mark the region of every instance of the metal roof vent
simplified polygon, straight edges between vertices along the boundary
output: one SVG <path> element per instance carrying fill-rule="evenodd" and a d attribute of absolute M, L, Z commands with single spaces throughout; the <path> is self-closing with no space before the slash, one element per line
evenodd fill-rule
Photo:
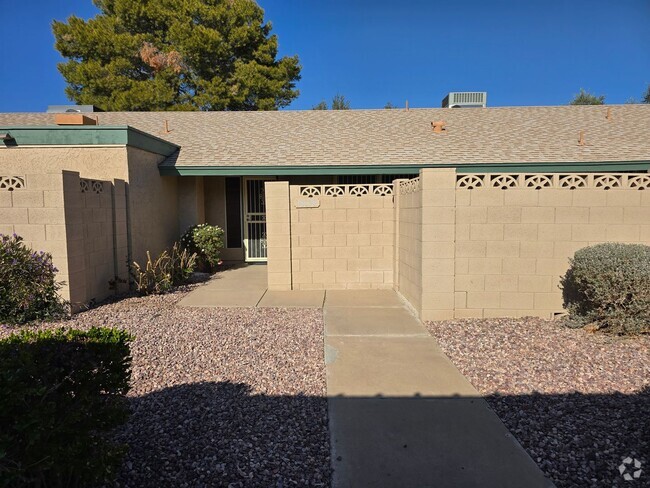
<path fill-rule="evenodd" d="M 102 110 L 97 107 L 93 105 L 50 105 L 47 109 L 46 113 L 83 113 L 102 112 Z"/>
<path fill-rule="evenodd" d="M 481 107 L 485 108 L 487 103 L 487 92 L 451 92 L 442 100 L 442 108 L 458 108 Z"/>

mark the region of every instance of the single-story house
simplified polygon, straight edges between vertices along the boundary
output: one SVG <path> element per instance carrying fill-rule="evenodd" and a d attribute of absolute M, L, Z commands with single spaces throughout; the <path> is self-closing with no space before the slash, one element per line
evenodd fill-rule
<path fill-rule="evenodd" d="M 154 112 L 0 113 L 0 233 L 16 232 L 34 247 L 52 252 L 66 286 L 66 297 L 78 305 L 107 297 L 109 280 L 128 277 L 127 263 L 168 247 L 192 224 L 207 222 L 225 229 L 224 260 L 255 262 L 268 261 L 269 287 L 281 289 L 394 288 L 405 296 L 423 318 L 561 313 L 562 306 L 557 284 L 571 254 L 579 247 L 601 241 L 650 242 L 650 105 L 632 105 L 252 112 Z"/>

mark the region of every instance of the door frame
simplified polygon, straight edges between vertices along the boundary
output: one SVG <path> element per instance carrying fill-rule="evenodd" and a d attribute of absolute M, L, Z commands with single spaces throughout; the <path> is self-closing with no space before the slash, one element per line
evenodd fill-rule
<path fill-rule="evenodd" d="M 248 190 L 248 181 L 273 181 L 277 179 L 277 177 L 271 176 L 242 176 L 242 214 L 243 240 L 242 242 L 244 250 L 244 261 L 253 263 L 258 262 L 267 262 L 268 258 L 266 257 L 251 258 L 249 255 L 248 228 Z M 266 215 L 263 222 L 266 230 Z"/>

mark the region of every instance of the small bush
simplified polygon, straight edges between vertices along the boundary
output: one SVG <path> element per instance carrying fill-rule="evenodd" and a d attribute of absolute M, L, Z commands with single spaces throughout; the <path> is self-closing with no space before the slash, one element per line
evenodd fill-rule
<path fill-rule="evenodd" d="M 133 337 L 124 331 L 107 328 L 93 328 L 87 331 L 73 330 L 24 331 L 0 340 L 0 453 L 0 486 L 32 486 L 36 487 L 85 486 L 110 480 L 117 470 L 125 447 L 112 444 L 108 437 L 111 430 L 125 422 L 128 416 L 128 406 L 124 397 L 129 388 L 131 359 L 129 344 Z"/>
<path fill-rule="evenodd" d="M 569 311 L 569 319 L 578 325 L 590 325 L 597 330 L 600 329 L 618 334 L 637 334 L 650 332 L 650 246 L 634 244 L 606 243 L 584 248 L 576 252 L 570 268 L 561 280 L 565 308 Z"/>
<path fill-rule="evenodd" d="M 196 267 L 196 254 L 190 254 L 187 249 L 181 249 L 179 245 L 175 243 L 170 251 L 164 250 L 157 258 L 152 259 L 150 254 L 147 250 L 147 263 L 143 269 L 137 262 L 133 263 L 131 273 L 135 283 L 136 290 L 142 294 L 160 294 L 170 291 L 173 287 L 186 283 Z"/>
<path fill-rule="evenodd" d="M 10 236 L 0 234 L 0 323 L 19 324 L 37 320 L 48 320 L 62 317 L 67 313 L 66 303 L 57 295 L 62 285 L 55 280 L 55 275 L 58 270 L 52 265 L 52 256 L 45 252 L 36 252 L 25 246 L 21 237 L 16 235 Z"/>
<path fill-rule="evenodd" d="M 223 240 L 224 232 L 220 227 L 206 224 L 200 224 L 189 228 L 181 238 L 181 245 L 192 253 L 196 253 L 198 258 L 198 265 L 201 270 L 214 271 L 221 262 L 220 257 L 221 252 L 224 246 Z"/>

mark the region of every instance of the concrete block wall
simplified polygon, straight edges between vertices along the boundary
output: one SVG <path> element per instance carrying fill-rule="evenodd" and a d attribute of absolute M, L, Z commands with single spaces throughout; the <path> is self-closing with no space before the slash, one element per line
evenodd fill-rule
<path fill-rule="evenodd" d="M 45 251 L 52 254 L 53 264 L 58 270 L 57 279 L 65 283 L 61 293 L 65 300 L 70 298 L 68 251 L 64 205 L 64 179 L 62 173 L 37 173 L 19 174 L 15 171 L 4 169 L 0 175 L 0 234 L 18 234 L 23 238 L 26 245 L 37 251 Z"/>
<path fill-rule="evenodd" d="M 423 169 L 420 175 L 422 197 L 422 295 L 420 311 L 420 315 L 423 320 L 446 320 L 454 317 L 453 311 L 455 306 L 455 217 L 456 195 L 454 189 L 456 174 L 454 169 Z"/>
<path fill-rule="evenodd" d="M 397 203 L 396 265 L 399 270 L 395 288 L 413 304 L 423 320 L 475 317 L 520 316 L 530 315 L 548 318 L 563 312 L 559 279 L 569 268 L 569 260 L 578 249 L 602 242 L 650 243 L 650 191 L 650 178 L 649 174 L 457 174 L 452 170 L 424 169 L 418 179 L 400 182 Z M 418 236 L 421 244 L 421 282 L 408 277 L 417 275 L 415 252 Z"/>
<path fill-rule="evenodd" d="M 506 188 L 487 187 L 499 176 L 482 174 L 483 186 L 471 189 L 458 187 L 456 191 L 456 317 L 539 316 L 548 318 L 563 312 L 562 297 L 558 282 L 569 266 L 569 260 L 578 249 L 604 242 L 650 243 L 650 192 L 627 186 L 627 175 L 582 175 L 583 185 L 573 189 L 561 186 L 564 175 L 544 175 L 546 185 L 537 189 L 526 186 L 526 175 L 514 175 L 515 181 L 510 180 Z M 598 185 L 601 176 L 611 177 L 626 183 L 608 188 Z M 650 187 L 650 175 L 646 175 L 647 183 Z"/>
<path fill-rule="evenodd" d="M 294 289 L 367 289 L 392 288 L 393 278 L 393 238 L 394 216 L 392 195 L 351 195 L 335 196 L 321 195 L 313 199 L 318 201 L 318 207 L 301 207 L 300 202 L 305 198 L 300 194 L 301 186 L 290 186 L 291 212 L 292 273 Z"/>
<path fill-rule="evenodd" d="M 75 306 L 104 299 L 112 293 L 110 283 L 117 276 L 123 279 L 128 276 L 127 260 L 128 256 L 124 231 L 125 221 L 118 222 L 116 218 L 125 219 L 125 199 L 117 201 L 121 194 L 124 199 L 124 183 L 116 185 L 122 189 L 115 192 L 112 183 L 108 181 L 92 180 L 80 178 L 78 173 L 63 171 L 65 208 L 70 290 L 70 302 Z M 118 239 L 117 233 L 118 227 L 121 233 Z"/>
<path fill-rule="evenodd" d="M 0 174 L 0 184 L 10 178 L 21 183 L 0 190 L 0 233 L 8 234 L 15 233 L 24 238 L 25 244 L 34 249 L 51 253 L 54 265 L 58 269 L 57 280 L 65 283 L 60 294 L 77 309 L 91 301 L 104 299 L 112 293 L 108 284 L 116 275 L 124 279 L 128 278 L 128 247 L 127 242 L 125 184 L 123 180 L 116 180 L 114 189 L 110 181 L 82 180 L 77 172 L 62 171 L 58 173 L 48 173 L 4 176 Z"/>
<path fill-rule="evenodd" d="M 409 180 L 396 180 L 395 185 L 395 236 L 394 285 L 416 310 L 421 310 L 422 300 L 422 194 L 419 177 Z"/>
<path fill-rule="evenodd" d="M 290 214 L 289 183 L 285 181 L 266 181 L 265 186 L 266 210 L 267 250 L 268 262 L 267 266 L 268 276 L 268 287 L 272 290 L 292 290 L 291 245 Z"/>
<path fill-rule="evenodd" d="M 335 189 L 339 194 L 327 194 L 326 186 L 310 186 L 290 185 L 286 182 L 266 182 L 267 235 L 269 276 L 269 288 L 305 290 L 314 289 L 368 289 L 393 288 L 394 230 L 394 216 L 392 190 L 391 185 L 365 185 L 370 193 L 351 194 L 350 189 L 356 185 L 326 185 L 331 189 Z"/>

